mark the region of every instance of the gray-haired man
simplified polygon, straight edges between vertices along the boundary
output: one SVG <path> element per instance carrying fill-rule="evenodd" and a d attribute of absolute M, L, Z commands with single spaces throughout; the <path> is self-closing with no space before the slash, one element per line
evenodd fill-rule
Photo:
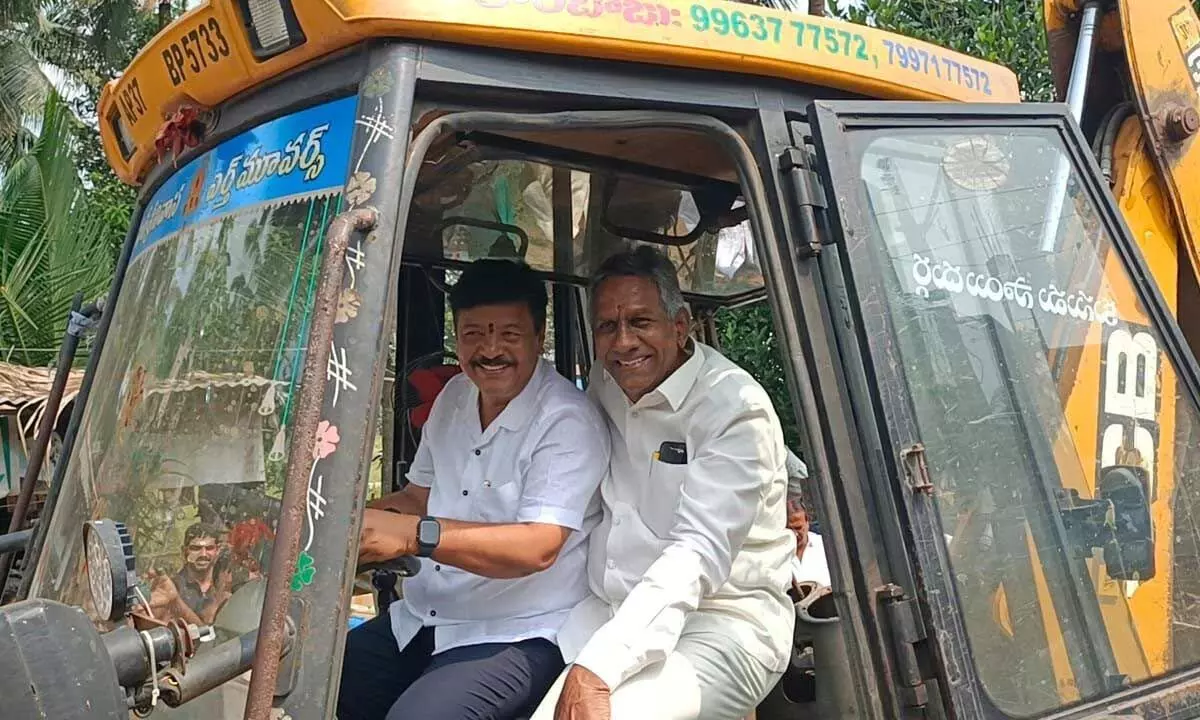
<path fill-rule="evenodd" d="M 597 359 L 588 392 L 605 410 L 612 438 L 610 473 L 601 484 L 604 518 L 589 542 L 589 584 L 593 594 L 574 610 L 557 637 L 566 661 L 574 663 L 543 702 L 534 719 L 579 720 L 650 718 L 666 720 L 739 720 L 753 710 L 787 668 L 795 616 L 787 595 L 795 538 L 785 527 L 786 453 L 779 423 L 767 393 L 752 377 L 711 348 L 689 338 L 689 316 L 670 260 L 647 246 L 607 259 L 592 282 L 592 314 Z"/>

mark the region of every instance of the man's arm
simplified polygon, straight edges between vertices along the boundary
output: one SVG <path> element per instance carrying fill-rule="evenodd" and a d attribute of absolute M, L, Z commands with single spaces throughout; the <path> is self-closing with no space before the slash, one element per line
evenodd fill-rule
<path fill-rule="evenodd" d="M 608 434 L 596 412 L 561 413 L 544 420 L 544 432 L 532 454 L 529 468 L 523 480 L 522 495 L 514 523 L 479 523 L 439 518 L 442 528 L 441 539 L 433 557 L 436 561 L 486 577 L 507 579 L 526 576 L 546 569 L 553 564 L 572 531 L 582 528 L 585 516 L 608 465 L 609 445 Z M 368 509 L 365 514 L 359 560 L 373 562 L 417 553 L 416 526 L 419 517 L 414 514 L 397 514 Z"/>
<path fill-rule="evenodd" d="M 762 489 L 776 476 L 774 441 L 778 430 L 768 406 L 748 405 L 703 443 L 688 468 L 668 546 L 621 605 L 615 616 L 593 636 L 574 663 L 590 671 L 612 690 L 648 664 L 661 661 L 674 649 L 688 615 L 697 608 L 702 598 L 727 582 L 734 557 L 747 537 L 758 512 Z"/>
<path fill-rule="evenodd" d="M 409 482 L 403 489 L 379 498 L 369 503 L 367 507 L 371 508 L 415 515 L 419 517 L 428 514 L 428 500 L 430 493 L 430 488 L 420 486 L 413 482 Z"/>
<path fill-rule="evenodd" d="M 440 519 L 442 530 L 440 544 L 432 556 L 436 561 L 486 577 L 501 579 L 519 578 L 550 568 L 571 532 L 571 528 L 541 523 L 489 524 Z M 360 562 L 376 562 L 417 553 L 416 529 L 419 516 L 367 509 L 364 519 L 364 527 L 360 552 Z"/>

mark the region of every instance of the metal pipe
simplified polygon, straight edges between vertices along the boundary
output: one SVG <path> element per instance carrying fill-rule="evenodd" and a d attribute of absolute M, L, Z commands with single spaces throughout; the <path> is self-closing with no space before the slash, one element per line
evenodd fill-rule
<path fill-rule="evenodd" d="M 193 658 L 186 666 L 186 671 L 173 667 L 165 671 L 160 681 L 163 702 L 171 707 L 178 707 L 238 677 L 251 669 L 255 658 L 257 642 L 256 631 L 251 631 L 207 649 Z M 280 657 L 291 652 L 295 636 L 295 626 L 286 622 Z"/>
<path fill-rule="evenodd" d="M 1097 36 L 1096 31 L 1100 9 L 1099 2 L 1091 1 L 1084 6 L 1076 49 L 1066 96 L 1066 104 L 1077 123 L 1081 121 Z M 1060 157 L 1056 165 L 1051 187 L 1050 203 L 1047 207 L 1049 211 L 1043 224 L 1041 250 L 1045 252 L 1056 252 L 1058 243 L 1058 229 L 1066 202 L 1067 190 L 1071 168 L 1065 155 Z"/>
<path fill-rule="evenodd" d="M 33 535 L 33 529 L 22 530 L 0 535 L 0 553 L 6 553 L 14 551 L 24 547 Z M 0 590 L 2 590 L 3 583 L 0 581 Z"/>
<path fill-rule="evenodd" d="M 295 571 L 305 517 L 308 482 L 315 458 L 312 450 L 325 395 L 327 366 L 334 329 L 334 320 L 343 282 L 346 249 L 352 232 L 364 232 L 375 227 L 378 212 L 371 208 L 356 208 L 340 214 L 332 223 L 327 233 L 325 255 L 323 259 L 296 411 L 279 521 L 270 561 L 264 605 L 258 631 L 244 720 L 269 720 L 285 633 L 285 626 L 290 600 L 290 584 Z"/>
<path fill-rule="evenodd" d="M 80 388 L 75 398 L 72 414 L 62 445 L 59 462 L 55 467 L 44 505 L 34 535 L 27 548 L 22 565 L 23 571 L 17 598 L 22 599 L 28 597 L 36 570 L 73 450 L 83 415 L 96 375 L 103 348 L 115 313 L 116 304 L 131 260 L 137 232 L 146 203 L 139 203 L 131 220 L 108 294 L 103 304 L 99 309 L 100 315 L 96 334 Z"/>
<path fill-rule="evenodd" d="M 102 642 L 114 667 L 118 681 L 123 688 L 134 689 L 139 687 L 158 671 L 159 667 L 152 667 L 145 637 L 131 626 L 126 625 L 118 628 L 101 636 Z M 155 651 L 155 660 L 160 667 L 173 659 L 178 651 L 177 636 L 170 626 L 151 627 L 146 633 Z"/>
<path fill-rule="evenodd" d="M 68 322 L 49 394 L 44 404 L 41 417 L 17 500 L 8 529 L 12 533 L 23 528 L 36 484 L 42 468 L 53 430 L 58 418 L 60 406 L 79 343 L 86 330 L 91 324 L 90 318 L 80 312 L 82 305 L 82 293 L 76 293 L 71 307 Z M 16 553 L 0 550 L 0 597 L 2 597 Z"/>
<path fill-rule="evenodd" d="M 1066 97 L 1066 103 L 1077 122 L 1081 122 L 1082 114 L 1097 37 L 1096 31 L 1100 12 L 1100 3 L 1094 0 L 1083 7 L 1078 39 Z"/>

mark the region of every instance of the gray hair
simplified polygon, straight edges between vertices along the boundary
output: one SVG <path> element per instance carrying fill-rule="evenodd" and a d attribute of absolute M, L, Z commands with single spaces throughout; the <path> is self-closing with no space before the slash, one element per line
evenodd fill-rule
<path fill-rule="evenodd" d="M 607 279 L 621 277 L 634 277 L 650 279 L 657 288 L 661 304 L 669 317 L 674 318 L 687 307 L 680 288 L 675 267 L 668 257 L 651 246 L 641 245 L 618 253 L 607 258 L 594 273 L 590 284 L 592 311 L 594 317 L 596 292 L 600 284 Z"/>

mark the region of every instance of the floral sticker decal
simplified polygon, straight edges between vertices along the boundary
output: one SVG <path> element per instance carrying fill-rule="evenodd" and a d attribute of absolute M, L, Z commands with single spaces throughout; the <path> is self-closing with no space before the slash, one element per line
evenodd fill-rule
<path fill-rule="evenodd" d="M 364 81 L 362 87 L 362 94 L 367 97 L 372 98 L 381 97 L 391 90 L 394 85 L 393 75 L 387 66 L 380 66 L 371 72 Z"/>
<path fill-rule="evenodd" d="M 320 460 L 326 458 L 335 451 L 340 440 L 340 436 L 337 427 L 332 425 L 327 421 L 324 420 L 319 423 L 316 435 L 316 440 L 314 448 L 314 460 Z"/>
<path fill-rule="evenodd" d="M 372 198 L 377 186 L 377 180 L 368 171 L 359 171 L 354 173 L 347 183 L 345 189 L 345 197 L 351 208 L 357 206 Z"/>
<path fill-rule="evenodd" d="M 340 324 L 345 323 L 357 316 L 362 302 L 362 298 L 360 294 L 352 288 L 345 288 L 339 297 L 335 318 L 335 323 Z"/>
<path fill-rule="evenodd" d="M 311 555 L 306 551 L 299 554 L 296 570 L 291 581 L 291 588 L 292 592 L 299 592 L 305 587 L 312 584 L 315 574 L 315 570 L 314 561 Z"/>

